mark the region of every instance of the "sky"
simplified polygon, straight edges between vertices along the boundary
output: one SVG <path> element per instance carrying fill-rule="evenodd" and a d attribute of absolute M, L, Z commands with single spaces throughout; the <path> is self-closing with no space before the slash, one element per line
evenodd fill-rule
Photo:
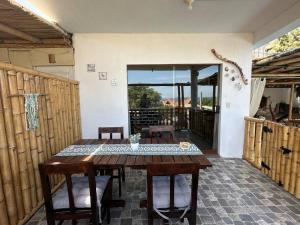
<path fill-rule="evenodd" d="M 128 70 L 128 84 L 145 83 L 183 83 L 190 82 L 190 70 L 175 70 L 173 73 L 173 70 L 160 71 L 156 70 L 152 71 L 151 70 L 147 71 L 135 70 Z M 170 98 L 177 98 L 177 87 L 151 87 L 160 93 L 161 93 L 163 99 Z M 202 79 L 211 75 L 218 71 L 218 65 L 214 65 L 201 70 L 200 69 L 198 79 Z M 200 97 L 202 91 L 202 97 L 212 97 L 212 86 L 198 86 L 198 96 Z M 184 87 L 184 93 L 185 97 L 190 97 L 190 87 Z"/>

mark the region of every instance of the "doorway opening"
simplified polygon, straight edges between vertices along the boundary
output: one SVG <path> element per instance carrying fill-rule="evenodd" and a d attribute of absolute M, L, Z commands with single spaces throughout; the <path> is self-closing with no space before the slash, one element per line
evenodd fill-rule
<path fill-rule="evenodd" d="M 149 126 L 162 125 L 170 125 L 174 127 L 176 138 L 188 138 L 200 148 L 204 152 L 211 154 L 217 154 L 218 138 L 219 102 L 219 81 L 220 65 L 214 64 L 187 64 L 183 65 L 127 65 L 128 83 L 128 99 L 130 122 L 130 133 L 140 133 L 147 138 Z"/>

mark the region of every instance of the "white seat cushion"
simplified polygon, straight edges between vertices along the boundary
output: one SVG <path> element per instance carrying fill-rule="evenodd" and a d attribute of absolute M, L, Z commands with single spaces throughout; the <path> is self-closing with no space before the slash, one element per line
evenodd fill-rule
<path fill-rule="evenodd" d="M 166 176 L 154 176 L 153 179 L 153 207 L 157 209 L 166 209 L 170 207 L 170 177 Z M 182 175 L 176 175 L 174 184 L 175 188 L 174 193 L 174 206 L 178 208 L 185 208 L 190 206 L 191 200 L 191 193 L 190 188 L 185 177 Z"/>
<path fill-rule="evenodd" d="M 73 192 L 75 207 L 80 208 L 91 207 L 90 204 L 91 203 L 90 196 L 90 192 L 88 179 L 87 175 L 83 177 L 72 177 L 73 188 Z M 68 196 L 67 187 L 65 184 L 63 188 L 62 188 L 58 191 L 57 192 L 53 198 L 53 208 L 56 209 L 69 208 L 69 200 Z M 109 180 L 110 176 L 95 176 L 96 182 L 97 203 L 100 208 L 101 205 L 101 200 Z"/>

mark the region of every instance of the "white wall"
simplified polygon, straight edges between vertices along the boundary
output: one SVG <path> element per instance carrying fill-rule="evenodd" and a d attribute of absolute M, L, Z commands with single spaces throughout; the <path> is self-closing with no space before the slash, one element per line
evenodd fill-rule
<path fill-rule="evenodd" d="M 74 66 L 57 66 L 53 65 L 55 66 L 34 66 L 33 69 L 39 71 L 47 73 L 53 74 L 64 77 L 70 79 L 75 79 L 74 74 Z"/>
<path fill-rule="evenodd" d="M 128 133 L 128 113 L 127 90 L 127 64 L 181 64 L 222 63 L 214 57 L 210 51 L 213 48 L 226 57 L 235 61 L 241 66 L 248 79 L 251 72 L 252 34 L 225 34 L 74 34 L 75 61 L 75 79 L 80 81 L 81 112 L 82 120 L 83 138 L 97 138 L 97 126 L 125 126 L 126 137 Z M 221 111 L 219 132 L 220 130 L 219 151 L 221 156 L 226 157 L 242 157 L 244 125 L 243 117 L 249 113 L 250 85 L 244 86 L 242 90 L 237 90 L 230 79 L 225 77 L 220 81 L 222 82 L 221 89 L 222 96 L 221 101 Z M 108 72 L 108 79 L 105 81 L 98 80 L 97 72 Z M 87 64 L 96 63 L 96 72 L 87 72 Z M 117 79 L 117 86 L 111 86 L 111 79 Z"/>
<path fill-rule="evenodd" d="M 37 67 L 42 66 L 74 66 L 74 53 L 73 48 L 30 48 L 24 49 L 4 48 L 0 48 L 0 61 L 17 65 L 29 68 Z M 55 63 L 50 63 L 48 55 L 53 53 L 55 57 Z"/>
<path fill-rule="evenodd" d="M 272 108 L 275 108 L 276 104 L 279 103 L 285 103 L 289 104 L 290 92 L 290 88 L 265 88 L 263 95 L 266 97 L 268 97 L 270 96 L 272 104 Z"/>

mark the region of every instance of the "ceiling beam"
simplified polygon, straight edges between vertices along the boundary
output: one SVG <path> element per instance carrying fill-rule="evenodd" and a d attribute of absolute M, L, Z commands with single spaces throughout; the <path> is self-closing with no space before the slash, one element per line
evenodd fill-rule
<path fill-rule="evenodd" d="M 0 48 L 25 48 L 23 49 L 31 48 L 69 48 L 71 47 L 66 45 L 60 44 L 52 44 L 36 43 L 20 44 L 6 44 L 0 43 Z"/>
<path fill-rule="evenodd" d="M 297 77 L 298 79 L 300 76 L 300 74 L 288 74 L 284 73 L 280 74 L 273 74 L 269 73 L 267 74 L 261 73 L 263 74 L 252 74 L 252 78 L 293 78 Z"/>
<path fill-rule="evenodd" d="M 41 41 L 40 39 L 26 33 L 18 30 L 14 28 L 8 26 L 2 23 L 0 23 L 0 31 L 3 32 L 7 33 L 14 36 L 21 38 L 21 39 L 29 41 L 33 43 L 41 43 Z"/>

